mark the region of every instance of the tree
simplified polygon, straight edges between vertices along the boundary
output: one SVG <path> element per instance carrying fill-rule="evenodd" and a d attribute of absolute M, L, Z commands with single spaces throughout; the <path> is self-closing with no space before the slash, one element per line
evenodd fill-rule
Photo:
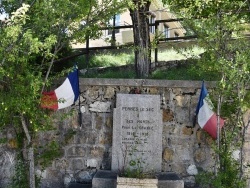
<path fill-rule="evenodd" d="M 244 174 L 244 166 L 248 166 L 244 162 L 243 149 L 245 140 L 246 132 L 249 126 L 249 116 L 246 122 L 244 117 L 249 108 L 249 92 L 247 88 L 249 84 L 250 58 L 249 50 L 250 44 L 246 39 L 245 32 L 249 23 L 249 1 L 234 1 L 230 0 L 220 1 L 191 1 L 187 0 L 173 1 L 167 1 L 173 11 L 177 12 L 184 17 L 187 24 L 198 36 L 199 45 L 206 50 L 199 62 L 201 67 L 205 70 L 211 69 L 218 73 L 221 77 L 215 95 L 217 99 L 217 113 L 222 115 L 226 119 L 226 123 L 222 131 L 221 138 L 219 139 L 215 150 L 218 155 L 215 172 L 209 172 L 205 173 L 205 178 L 200 176 L 203 186 L 222 187 L 245 187 Z M 238 149 L 240 152 L 240 158 L 236 160 L 232 158 L 232 152 Z"/>
<path fill-rule="evenodd" d="M 47 87 L 54 76 L 50 79 L 49 75 L 52 71 L 53 63 L 58 57 L 62 56 L 61 51 L 66 48 L 70 48 L 70 43 L 74 41 L 84 41 L 86 35 L 91 38 L 98 37 L 99 33 L 97 29 L 99 24 L 106 21 L 118 10 L 123 3 L 117 3 L 117 0 L 107 0 L 103 1 L 93 0 L 45 0 L 37 1 L 33 0 L 19 1 L 1 1 L 1 9 L 10 15 L 6 22 L 0 24 L 0 40 L 1 40 L 0 53 L 0 131 L 4 131 L 7 129 L 14 129 L 15 136 L 15 147 L 18 152 L 18 161 L 16 170 L 21 174 L 13 178 L 13 186 L 34 188 L 36 186 L 34 168 L 35 163 L 34 154 L 38 149 L 41 143 L 34 142 L 39 132 L 53 129 L 52 123 L 50 123 L 52 116 L 48 111 L 40 108 L 40 100 L 42 91 Z M 48 144 L 55 149 L 59 149 L 57 140 L 53 140 Z M 29 169 L 25 164 L 27 159 L 29 162 Z M 55 157 L 61 153 L 55 152 Z M 57 76 L 62 76 L 65 71 Z M 86 24 L 82 24 L 84 20 Z M 10 141 L 6 138 L 8 143 Z"/>
<path fill-rule="evenodd" d="M 150 75 L 151 63 L 151 43 L 150 39 L 149 22 L 149 18 L 150 12 L 149 8 L 151 4 L 152 1 L 158 1 L 161 3 L 166 3 L 166 1 L 164 0 L 127 0 L 130 13 L 132 19 L 133 29 L 134 42 L 135 66 L 135 70 L 137 78 L 146 78 Z"/>
<path fill-rule="evenodd" d="M 133 3 L 131 7 L 130 8 L 130 14 L 132 19 L 133 27 L 133 31 L 135 50 L 134 49 L 135 57 L 135 66 L 136 74 L 138 78 L 146 78 L 148 77 L 150 72 L 151 58 L 151 48 L 149 30 L 149 21 L 148 17 L 149 9 L 151 2 L 151 0 L 133 0 L 132 3 Z"/>

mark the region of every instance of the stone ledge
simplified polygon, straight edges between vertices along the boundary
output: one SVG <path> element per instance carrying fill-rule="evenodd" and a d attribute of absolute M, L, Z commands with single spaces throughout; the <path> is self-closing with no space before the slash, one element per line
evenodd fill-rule
<path fill-rule="evenodd" d="M 113 79 L 93 78 L 80 78 L 80 86 L 124 86 L 143 87 L 161 87 L 180 88 L 201 88 L 202 81 L 195 81 L 175 80 L 163 80 L 143 79 Z M 212 81 L 206 81 L 206 87 L 208 88 L 212 88 L 216 86 L 216 82 Z"/>

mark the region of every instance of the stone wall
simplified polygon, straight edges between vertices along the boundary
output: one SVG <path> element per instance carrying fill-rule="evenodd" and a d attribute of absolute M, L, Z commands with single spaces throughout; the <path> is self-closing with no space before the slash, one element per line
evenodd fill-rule
<path fill-rule="evenodd" d="M 163 111 L 163 135 L 162 139 L 163 147 L 163 154 L 162 171 L 174 171 L 181 176 L 187 182 L 194 183 L 194 176 L 197 172 L 197 167 L 206 169 L 211 168 L 214 164 L 211 158 L 211 150 L 209 146 L 213 140 L 202 131 L 197 124 L 193 128 L 193 119 L 200 92 L 201 81 L 180 81 L 146 80 L 118 79 L 81 79 L 80 85 L 81 91 L 81 98 L 82 126 L 80 129 L 78 123 L 77 105 L 75 108 L 75 115 L 65 121 L 57 122 L 60 130 L 60 134 L 65 134 L 70 129 L 76 130 L 74 136 L 69 140 L 67 145 L 63 146 L 64 153 L 63 157 L 55 161 L 51 167 L 46 169 L 44 177 L 47 183 L 53 181 L 48 178 L 58 179 L 58 181 L 62 180 L 65 173 L 76 178 L 90 178 L 93 173 L 93 169 L 111 169 L 112 127 L 113 117 L 112 119 L 113 109 L 116 104 L 116 93 L 157 94 L 161 96 L 161 107 Z M 207 88 L 213 87 L 215 83 L 206 83 Z M 57 112 L 63 113 L 69 109 Z"/>
<path fill-rule="evenodd" d="M 80 108 L 82 115 L 82 122 L 80 127 L 79 123 L 78 104 L 74 106 L 56 112 L 57 118 L 54 122 L 56 130 L 40 135 L 39 142 L 46 142 L 46 138 L 51 138 L 53 137 L 61 142 L 62 156 L 54 161 L 50 166 L 43 171 L 37 168 L 37 174 L 42 177 L 42 188 L 59 187 L 63 187 L 65 183 L 74 180 L 87 182 L 91 180 L 96 170 L 101 169 L 110 170 L 111 168 L 113 109 L 116 105 L 116 93 L 131 94 L 156 94 L 161 96 L 161 108 L 163 112 L 162 155 L 162 171 L 172 171 L 180 175 L 184 180 L 186 184 L 194 185 L 194 175 L 197 174 L 197 168 L 208 169 L 213 170 L 214 162 L 212 157 L 213 153 L 210 146 L 213 141 L 205 132 L 201 130 L 197 123 L 193 128 L 193 122 L 194 114 L 200 93 L 201 81 L 178 81 L 156 80 L 120 79 L 80 79 L 80 85 L 81 92 L 80 101 Z M 206 82 L 206 86 L 209 91 L 215 86 L 215 82 Z M 65 114 L 73 114 L 73 115 L 64 117 Z M 8 156 L 3 151 L 1 154 Z"/>

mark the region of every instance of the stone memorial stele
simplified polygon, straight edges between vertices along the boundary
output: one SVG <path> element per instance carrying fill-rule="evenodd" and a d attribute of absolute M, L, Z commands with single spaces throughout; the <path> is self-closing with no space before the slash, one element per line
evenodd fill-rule
<path fill-rule="evenodd" d="M 143 172 L 147 172 L 154 173 L 161 171 L 162 157 L 162 112 L 160 108 L 160 95 L 132 94 L 117 94 L 116 108 L 114 108 L 113 121 L 113 133 L 112 156 L 112 161 L 111 170 L 120 172 L 127 169 L 134 169 L 141 168 Z"/>

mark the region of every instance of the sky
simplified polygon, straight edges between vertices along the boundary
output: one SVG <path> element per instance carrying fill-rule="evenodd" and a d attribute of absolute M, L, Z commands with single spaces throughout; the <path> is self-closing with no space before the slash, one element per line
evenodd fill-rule
<path fill-rule="evenodd" d="M 0 20 L 4 20 L 7 16 L 7 14 L 3 13 L 1 14 L 0 15 Z"/>
<path fill-rule="evenodd" d="M 3 20 L 5 17 L 3 14 L 0 14 L 0 20 Z"/>

